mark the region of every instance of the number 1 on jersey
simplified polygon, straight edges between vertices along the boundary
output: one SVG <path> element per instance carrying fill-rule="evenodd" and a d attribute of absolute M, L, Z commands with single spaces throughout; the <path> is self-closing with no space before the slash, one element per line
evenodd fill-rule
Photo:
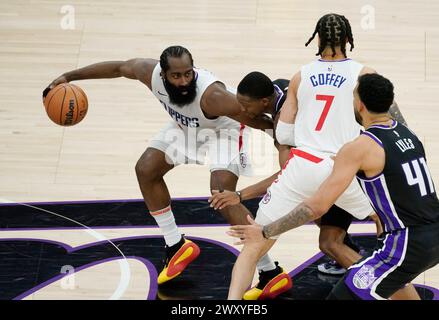
<path fill-rule="evenodd" d="M 411 161 L 415 174 L 414 176 L 410 167 L 410 162 L 404 163 L 403 162 L 402 167 L 406 176 L 407 181 L 408 185 L 412 186 L 415 185 L 419 185 L 419 190 L 422 198 L 428 194 L 435 192 L 434 185 L 424 157 Z M 429 193 L 427 192 L 427 188 L 422 172 L 421 165 L 426 177 L 427 177 L 429 189 Z"/>
<path fill-rule="evenodd" d="M 320 131 L 322 128 L 328 114 L 330 108 L 333 102 L 334 98 L 334 96 L 328 95 L 316 95 L 316 100 L 320 101 L 324 101 L 326 102 L 321 115 L 317 124 L 315 131 Z"/>

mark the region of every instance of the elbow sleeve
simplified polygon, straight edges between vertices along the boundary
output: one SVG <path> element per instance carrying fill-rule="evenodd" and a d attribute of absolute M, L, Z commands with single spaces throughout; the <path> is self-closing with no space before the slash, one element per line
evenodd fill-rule
<path fill-rule="evenodd" d="M 294 132 L 295 124 L 291 124 L 283 122 L 279 120 L 276 127 L 276 139 L 280 145 L 284 145 L 295 146 L 295 136 Z"/>

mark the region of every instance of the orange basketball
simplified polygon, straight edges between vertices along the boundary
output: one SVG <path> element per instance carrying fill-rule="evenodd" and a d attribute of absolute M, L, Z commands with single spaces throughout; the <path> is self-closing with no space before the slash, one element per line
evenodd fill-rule
<path fill-rule="evenodd" d="M 86 115 L 88 108 L 88 103 L 87 96 L 81 88 L 73 84 L 67 83 L 62 83 L 51 89 L 43 100 L 44 105 L 46 109 L 47 114 L 52 121 L 61 126 L 71 126 L 80 122 Z"/>

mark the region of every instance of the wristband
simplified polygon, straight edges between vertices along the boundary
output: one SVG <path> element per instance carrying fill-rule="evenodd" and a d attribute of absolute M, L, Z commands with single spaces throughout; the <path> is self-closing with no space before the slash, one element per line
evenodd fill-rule
<path fill-rule="evenodd" d="M 234 192 L 238 195 L 239 199 L 240 204 L 242 202 L 241 193 L 240 191 L 236 191 Z"/>

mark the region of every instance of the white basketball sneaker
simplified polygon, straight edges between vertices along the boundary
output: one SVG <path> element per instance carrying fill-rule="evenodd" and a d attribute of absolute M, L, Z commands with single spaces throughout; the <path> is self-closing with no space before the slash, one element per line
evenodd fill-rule
<path fill-rule="evenodd" d="M 346 269 L 344 268 L 334 260 L 330 261 L 325 263 L 319 264 L 317 268 L 319 272 L 321 272 L 325 274 L 336 275 L 343 275 L 346 271 Z"/>

